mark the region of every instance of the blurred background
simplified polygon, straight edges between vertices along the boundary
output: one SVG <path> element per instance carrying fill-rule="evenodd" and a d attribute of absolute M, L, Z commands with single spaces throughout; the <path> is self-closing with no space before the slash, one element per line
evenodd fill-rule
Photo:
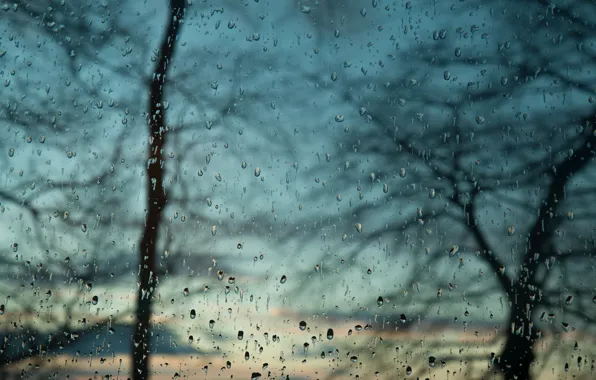
<path fill-rule="evenodd" d="M 596 3 L 592 0 L 428 0 L 170 0 L 121 1 L 3 0 L 0 4 L 0 379 L 222 379 L 594 379 L 596 354 Z"/>

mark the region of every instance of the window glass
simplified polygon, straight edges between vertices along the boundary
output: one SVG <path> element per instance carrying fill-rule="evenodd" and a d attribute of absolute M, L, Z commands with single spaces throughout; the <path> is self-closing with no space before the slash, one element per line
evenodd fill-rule
<path fill-rule="evenodd" d="M 369 0 L 190 0 L 118 1 L 11 0 L 0 3 L 0 244 L 0 378 L 140 379 L 546 379 L 593 379 L 595 362 L 596 283 L 595 278 L 596 214 L 596 3 L 590 0 L 542 1 L 455 0 L 441 1 Z"/>

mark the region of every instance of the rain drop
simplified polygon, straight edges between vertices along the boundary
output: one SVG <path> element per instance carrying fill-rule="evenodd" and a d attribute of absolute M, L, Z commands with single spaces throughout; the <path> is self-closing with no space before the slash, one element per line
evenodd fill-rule
<path fill-rule="evenodd" d="M 384 301 L 382 296 L 379 296 L 377 300 L 377 304 L 379 307 L 383 305 Z"/>
<path fill-rule="evenodd" d="M 434 367 L 436 364 L 436 358 L 434 356 L 430 356 L 428 359 L 428 362 L 430 367 Z"/>
<path fill-rule="evenodd" d="M 328 340 L 332 340 L 334 336 L 334 333 L 333 329 L 329 328 L 327 331 L 327 338 Z"/>

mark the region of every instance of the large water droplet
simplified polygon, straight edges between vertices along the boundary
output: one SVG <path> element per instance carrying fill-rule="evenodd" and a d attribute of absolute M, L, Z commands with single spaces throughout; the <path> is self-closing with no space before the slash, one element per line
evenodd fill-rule
<path fill-rule="evenodd" d="M 333 329 L 329 328 L 327 331 L 327 338 L 328 340 L 332 340 L 334 336 L 334 333 Z"/>

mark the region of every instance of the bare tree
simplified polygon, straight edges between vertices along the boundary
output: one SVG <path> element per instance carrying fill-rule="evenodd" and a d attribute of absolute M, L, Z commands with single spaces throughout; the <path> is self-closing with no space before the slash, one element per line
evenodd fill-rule
<path fill-rule="evenodd" d="M 168 24 L 159 49 L 157 62 L 149 89 L 148 124 L 150 133 L 147 171 L 146 175 L 147 201 L 145 226 L 139 245 L 139 260 L 140 264 L 139 283 L 136 311 L 136 326 L 133 345 L 133 379 L 146 379 L 149 375 L 150 338 L 151 330 L 151 306 L 154 290 L 158 284 L 156 259 L 157 253 L 157 245 L 163 213 L 167 200 L 164 183 L 165 165 L 163 159 L 168 127 L 166 123 L 166 109 L 163 105 L 166 100 L 164 94 L 168 72 L 176 50 L 177 40 L 186 5 L 185 0 L 173 0 L 170 4 Z"/>
<path fill-rule="evenodd" d="M 337 86 L 342 98 L 353 106 L 350 114 L 337 116 L 336 122 L 352 122 L 359 118 L 361 127 L 351 129 L 330 154 L 331 170 L 325 161 L 308 175 L 326 179 L 327 187 L 315 187 L 311 196 L 322 201 L 349 199 L 349 206 L 338 206 L 340 218 L 333 221 L 350 243 L 347 261 L 366 268 L 362 255 L 373 249 L 383 250 L 390 262 L 392 252 L 417 256 L 407 281 L 399 281 L 399 290 L 385 295 L 389 300 L 408 292 L 407 299 L 422 305 L 448 306 L 453 300 L 441 298 L 443 288 L 464 293 L 469 305 L 487 305 L 492 309 L 500 296 L 508 312 L 501 328 L 506 340 L 495 361 L 506 379 L 531 379 L 535 355 L 533 347 L 544 333 L 562 334 L 573 329 L 590 330 L 595 328 L 593 282 L 589 274 L 594 266 L 594 211 L 588 199 L 596 192 L 594 158 L 596 111 L 594 104 L 594 76 L 585 74 L 596 67 L 594 50 L 586 47 L 594 36 L 596 9 L 592 1 L 573 1 L 561 6 L 530 0 L 489 10 L 491 25 L 480 25 L 478 20 L 486 15 L 475 6 L 492 2 L 476 2 L 457 11 L 471 15 L 469 22 L 462 16 L 461 26 L 439 27 L 377 74 L 343 82 Z M 330 232 L 335 210 L 315 226 Z M 322 267 L 334 268 L 334 257 L 321 258 Z"/>
<path fill-rule="evenodd" d="M 9 183 L 0 193 L 3 205 L 14 221 L 23 210 L 36 235 L 36 240 L 26 237 L 20 242 L 19 255 L 25 247 L 43 254 L 22 257 L 4 267 L 8 272 L 16 273 L 14 281 L 3 280 L 2 286 L 11 289 L 35 275 L 36 282 L 31 295 L 13 296 L 6 305 L 6 319 L 15 320 L 15 304 L 32 313 L 22 328 L 33 332 L 23 349 L 18 348 L 23 334 L 11 334 L 4 352 L 3 364 L 13 364 L 22 359 L 53 352 L 75 342 L 94 325 L 107 326 L 113 322 L 128 322 L 130 309 L 104 303 L 100 293 L 97 313 L 90 317 L 96 291 L 103 288 L 106 299 L 111 299 L 105 289 L 114 286 L 125 290 L 132 285 L 137 295 L 135 333 L 131 343 L 133 350 L 133 378 L 146 378 L 149 374 L 152 303 L 158 297 L 182 293 L 182 288 L 156 287 L 159 281 L 177 283 L 176 274 L 198 272 L 212 275 L 205 283 L 215 278 L 218 249 L 207 245 L 197 229 L 216 242 L 211 230 L 214 225 L 233 234 L 254 227 L 255 220 L 249 216 L 253 211 L 241 204 L 255 195 L 240 196 L 238 201 L 222 199 L 211 202 L 204 182 L 197 185 L 203 171 L 224 190 L 230 182 L 240 194 L 247 193 L 223 173 L 223 181 L 199 163 L 207 154 L 207 161 L 219 154 L 214 147 L 217 142 L 233 141 L 225 124 L 253 117 L 264 96 L 256 89 L 235 88 L 236 94 L 227 96 L 201 96 L 196 87 L 205 85 L 212 92 L 216 84 L 201 82 L 203 66 L 180 65 L 175 73 L 170 71 L 174 49 L 180 38 L 178 26 L 186 8 L 183 0 L 169 3 L 169 22 L 159 48 L 152 52 L 150 36 L 145 38 L 134 30 L 134 24 L 148 22 L 152 11 L 139 14 L 134 23 L 109 7 L 99 4 L 78 8 L 54 0 L 49 6 L 44 2 L 20 3 L 6 9 L 10 33 L 21 34 L 28 53 L 36 53 L 39 61 L 27 62 L 27 55 L 19 64 L 37 69 L 40 63 L 53 61 L 67 73 L 59 79 L 50 68 L 37 74 L 34 85 L 17 75 L 10 83 L 6 111 L 2 116 L 17 132 L 17 144 L 4 146 L 9 164 L 31 152 L 23 180 L 14 181 L 17 172 L 10 171 Z M 64 303 L 64 310 L 51 316 L 56 331 L 74 333 L 63 335 L 52 333 L 51 344 L 38 344 L 46 335 L 36 330 L 34 301 L 46 294 L 39 289 L 46 286 L 53 292 L 50 304 Z M 246 73 L 264 65 L 248 53 L 235 57 L 234 63 L 222 70 L 241 83 L 251 83 Z M 261 148 L 243 142 L 244 151 L 229 149 L 241 169 L 242 155 Z M 187 47 L 188 56 L 201 57 L 207 54 L 203 45 Z M 138 137 L 146 135 L 150 143 L 149 156 L 138 148 Z M 230 209 L 230 228 L 221 227 L 221 212 Z M 38 32 L 49 47 L 34 52 Z M 138 130 L 142 116 L 147 118 L 149 135 Z M 147 92 L 148 109 L 141 105 L 137 94 Z M 175 120 L 180 117 L 181 122 L 166 122 L 166 113 L 173 110 Z M 217 263 L 217 270 L 231 268 L 224 258 Z M 139 210 L 136 205 L 141 197 L 147 197 L 146 205 Z M 193 138 L 200 131 L 211 132 L 211 137 Z M 23 150 L 27 143 L 41 147 L 37 151 Z M 34 154 L 41 154 L 49 170 L 40 170 L 41 159 Z M 122 9 L 134 9 L 136 2 L 121 4 Z M 68 286 L 75 288 L 66 298 L 61 298 Z M 6 58 L 19 56 L 8 48 Z M 146 69 L 149 61 L 156 62 L 151 72 Z M 57 292 L 56 280 L 66 283 Z M 202 116 L 188 119 L 198 110 Z M 32 263 L 30 268 L 23 268 L 25 261 Z M 193 175 L 185 176 L 190 165 Z M 181 107 L 171 107 L 179 99 Z M 99 25 L 91 20 L 104 20 Z"/>

